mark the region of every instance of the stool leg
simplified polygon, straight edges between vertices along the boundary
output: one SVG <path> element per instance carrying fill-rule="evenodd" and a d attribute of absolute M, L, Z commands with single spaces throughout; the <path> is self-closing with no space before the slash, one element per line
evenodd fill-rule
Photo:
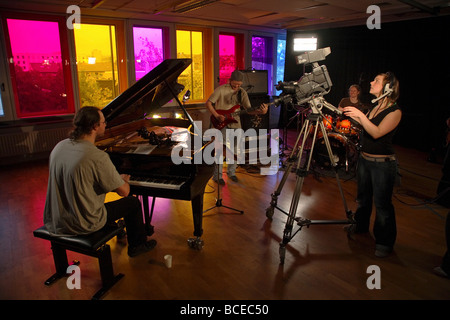
<path fill-rule="evenodd" d="M 97 251 L 98 254 L 99 266 L 102 282 L 102 287 L 92 298 L 93 300 L 97 300 L 101 298 L 113 285 L 123 277 L 123 274 L 114 275 L 110 246 L 106 244 Z"/>
<path fill-rule="evenodd" d="M 67 271 L 68 266 L 68 262 L 66 250 L 57 244 L 53 242 L 51 242 L 51 248 L 53 253 L 53 257 L 56 271 L 57 272 L 45 281 L 45 285 L 50 285 L 57 280 L 65 276 Z"/>

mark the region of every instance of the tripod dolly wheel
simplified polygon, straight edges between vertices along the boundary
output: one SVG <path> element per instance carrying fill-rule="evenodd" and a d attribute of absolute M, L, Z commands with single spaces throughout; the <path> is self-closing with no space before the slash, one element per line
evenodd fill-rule
<path fill-rule="evenodd" d="M 193 249 L 200 250 L 203 248 L 204 244 L 204 242 L 201 238 L 197 237 L 195 238 L 189 238 L 188 241 L 188 246 Z"/>

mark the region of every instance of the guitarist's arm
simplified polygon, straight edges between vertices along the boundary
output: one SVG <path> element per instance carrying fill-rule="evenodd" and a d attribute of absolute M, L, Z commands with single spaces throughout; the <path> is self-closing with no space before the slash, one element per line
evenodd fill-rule
<path fill-rule="evenodd" d="M 251 105 L 247 92 L 243 89 L 241 87 L 240 91 L 242 95 L 241 104 L 246 110 L 246 112 L 250 115 L 257 115 L 266 114 L 268 109 L 268 105 L 264 103 L 262 103 L 259 107 L 253 108 Z"/>
<path fill-rule="evenodd" d="M 223 122 L 225 119 L 226 118 L 218 113 L 217 113 L 211 101 L 209 100 L 207 100 L 205 104 L 207 108 L 211 113 L 219 122 Z"/>
<path fill-rule="evenodd" d="M 250 111 L 250 109 L 247 113 L 251 115 L 255 115 L 266 114 L 268 110 L 268 105 L 264 103 L 263 103 L 259 106 L 260 107 L 255 109 Z"/>

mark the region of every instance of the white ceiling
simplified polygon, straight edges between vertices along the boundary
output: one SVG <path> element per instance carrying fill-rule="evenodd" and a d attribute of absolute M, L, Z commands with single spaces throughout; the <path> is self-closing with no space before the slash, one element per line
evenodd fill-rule
<path fill-rule="evenodd" d="M 0 0 L 0 8 L 58 13 L 65 14 L 68 5 L 78 5 L 81 9 L 81 15 L 135 19 L 162 21 L 201 25 L 275 31 L 289 29 L 306 30 L 365 24 L 371 13 L 366 13 L 368 6 L 374 4 L 378 5 L 381 10 L 381 23 L 426 17 L 446 15 L 450 13 L 450 2 L 439 0 L 377 0 L 304 0 L 45 0 L 41 1 L 29 0 Z M 182 13 L 174 12 L 190 4 L 203 1 L 211 3 L 197 9 Z"/>

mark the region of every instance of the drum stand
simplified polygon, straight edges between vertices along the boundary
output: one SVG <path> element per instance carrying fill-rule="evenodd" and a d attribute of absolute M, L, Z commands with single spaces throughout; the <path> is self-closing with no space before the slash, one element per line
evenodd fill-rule
<path fill-rule="evenodd" d="M 271 196 L 270 206 L 266 210 L 266 214 L 267 218 L 272 219 L 275 207 L 288 216 L 279 250 L 280 258 L 280 263 L 284 265 L 286 246 L 291 240 L 304 226 L 308 227 L 313 224 L 354 224 L 353 215 L 348 209 L 341 185 L 336 167 L 337 165 L 333 155 L 327 133 L 323 124 L 323 115 L 320 109 L 324 106 L 336 109 L 335 107 L 327 103 L 321 96 L 317 98 L 313 98 L 308 102 L 312 111 L 308 116 L 302 127 L 292 151 L 289 157 L 286 161 L 287 167 L 280 183 L 277 189 Z M 317 131 L 319 127 L 322 133 L 326 146 L 330 160 L 334 169 L 339 189 L 343 202 L 347 218 L 346 220 L 312 220 L 296 217 L 296 214 L 304 180 L 309 171 L 317 135 Z M 295 162 L 297 162 L 296 172 L 296 182 L 289 211 L 290 212 L 286 212 L 277 206 L 277 200 L 282 190 L 290 172 Z M 308 137 L 313 131 L 313 138 L 307 164 L 301 167 L 301 163 L 304 147 Z M 299 227 L 294 233 L 293 225 L 295 221 Z M 302 134 L 301 148 L 298 148 Z"/>

